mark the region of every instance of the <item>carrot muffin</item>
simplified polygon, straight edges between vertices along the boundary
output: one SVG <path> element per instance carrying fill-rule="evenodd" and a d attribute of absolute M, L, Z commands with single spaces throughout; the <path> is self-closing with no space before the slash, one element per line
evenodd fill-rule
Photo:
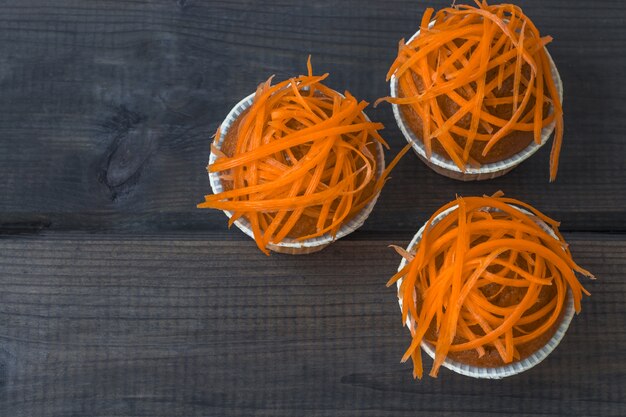
<path fill-rule="evenodd" d="M 552 37 L 541 37 L 536 27 L 519 7 L 509 4 L 488 6 L 485 2 L 477 2 L 478 6 L 458 5 L 440 10 L 433 18 L 434 9 L 426 9 L 419 31 L 407 44 L 400 42 L 398 54 L 387 75 L 388 80 L 394 77 L 398 89 L 389 97 L 383 99 L 399 106 L 404 121 L 423 145 L 427 159 L 434 153 L 452 162 L 464 173 L 468 167 L 478 168 L 482 165 L 506 160 L 520 153 L 532 144 L 541 145 L 555 125 L 556 129 L 551 158 L 550 180 L 556 179 L 563 129 L 562 109 L 557 84 L 552 74 L 552 64 L 544 46 L 552 41 Z"/>
<path fill-rule="evenodd" d="M 309 61 L 307 74 L 272 85 L 271 78 L 257 88 L 256 92 L 233 120 L 219 128 L 212 146 L 212 155 L 208 168 L 209 174 L 219 185 L 198 207 L 225 210 L 230 218 L 229 225 L 234 223 L 254 238 L 259 248 L 266 254 L 271 250 L 293 253 L 309 253 L 322 248 L 335 239 L 353 231 L 361 225 L 371 210 L 388 174 L 401 155 L 385 170 L 382 145 L 387 145 L 378 132 L 384 125 L 371 122 L 363 112 L 368 103 L 359 101 L 347 92 L 343 95 L 321 83 L 329 75 L 314 76 Z"/>
<path fill-rule="evenodd" d="M 558 223 L 528 205 L 498 193 L 492 197 L 460 197 L 438 210 L 416 236 L 417 243 L 406 250 L 395 247 L 404 259 L 398 272 L 387 284 L 398 283 L 398 295 L 401 301 L 403 323 L 409 323 L 413 341 L 402 359 L 413 358 L 414 376 L 422 378 L 421 348 L 434 351 L 434 363 L 430 375 L 435 377 L 448 358 L 476 369 L 501 367 L 541 353 L 563 323 L 569 297 L 576 311 L 580 311 L 582 294 L 589 295 L 576 278 L 575 272 L 594 278 L 591 274 L 573 261 L 567 245 L 558 231 Z"/>

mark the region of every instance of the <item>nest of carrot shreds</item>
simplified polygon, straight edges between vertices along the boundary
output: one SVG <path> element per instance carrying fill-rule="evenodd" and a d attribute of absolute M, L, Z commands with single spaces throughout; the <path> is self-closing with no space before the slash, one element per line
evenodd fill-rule
<path fill-rule="evenodd" d="M 208 166 L 208 172 L 221 172 L 221 179 L 230 189 L 217 194 L 205 196 L 205 201 L 197 207 L 232 211 L 229 226 L 242 217 L 248 220 L 258 247 L 268 255 L 268 243 L 276 244 L 288 237 L 301 241 L 329 234 L 334 237 L 342 225 L 354 217 L 378 195 L 390 171 L 407 148 L 382 172 L 379 163 L 380 144 L 388 146 L 378 132 L 383 124 L 369 121 L 363 112 L 368 103 L 357 99 L 347 92 L 343 95 L 321 83 L 329 75 L 314 76 L 309 58 L 307 74 L 272 85 L 271 78 L 258 86 L 252 106 L 238 119 L 231 155 L 213 145 L 212 151 L 219 158 Z M 219 143 L 221 133 L 218 129 L 214 143 Z"/>
<path fill-rule="evenodd" d="M 508 152 L 504 147 L 518 148 L 523 137 L 525 147 L 534 140 L 537 145 L 542 143 L 542 130 L 554 122 L 556 128 L 550 160 L 550 181 L 556 178 L 563 131 L 563 112 L 558 92 L 551 71 L 551 63 L 544 47 L 553 39 L 549 36 L 541 37 L 533 22 L 516 6 L 510 4 L 490 5 L 477 1 L 477 7 L 458 5 L 440 10 L 433 16 L 433 9 L 427 9 L 421 22 L 419 35 L 407 44 L 400 40 L 398 55 L 387 75 L 387 81 L 394 75 L 398 80 L 399 96 L 382 99 L 406 107 L 417 117 L 416 134 L 420 135 L 429 159 L 433 150 L 448 156 L 463 172 L 467 166 L 480 167 L 480 159 L 485 161 L 498 159 L 490 156 Z"/>
<path fill-rule="evenodd" d="M 401 279 L 398 293 L 402 300 L 402 319 L 405 324 L 410 316 L 412 342 L 401 361 L 412 359 L 414 366 L 414 377 L 422 378 L 421 343 L 426 342 L 434 346 L 435 358 L 430 375 L 436 377 L 445 358 L 463 352 L 474 351 L 479 359 L 487 353 L 496 353 L 502 365 L 533 354 L 526 348 L 538 340 L 543 340 L 543 345 L 535 346 L 535 351 L 545 345 L 561 318 L 568 290 L 572 293 L 576 313 L 580 312 L 582 293 L 589 295 L 576 278 L 575 271 L 592 278 L 591 274 L 574 262 L 567 245 L 558 230 L 558 223 L 525 203 L 497 194 L 492 197 L 460 197 L 442 207 L 430 218 L 416 247 L 408 251 L 396 248 L 408 263 L 389 281 L 388 286 Z M 450 208 L 455 209 L 435 223 L 434 219 Z"/>

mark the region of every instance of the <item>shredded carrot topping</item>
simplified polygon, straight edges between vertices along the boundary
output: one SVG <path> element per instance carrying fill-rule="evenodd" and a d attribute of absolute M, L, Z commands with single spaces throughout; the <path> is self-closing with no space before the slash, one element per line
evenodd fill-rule
<path fill-rule="evenodd" d="M 406 265 L 388 281 L 388 286 L 402 278 L 398 293 L 402 298 L 402 319 L 404 324 L 411 317 L 412 342 L 401 361 L 412 358 L 414 365 L 414 377 L 422 378 L 421 343 L 425 341 L 435 347 L 435 359 L 430 375 L 435 378 L 448 353 L 475 350 L 480 359 L 487 349 L 496 350 L 504 364 L 520 359 L 519 347 L 544 335 L 557 323 L 564 307 L 568 289 L 572 292 L 576 313 L 580 312 L 583 293 L 589 295 L 576 278 L 575 271 L 594 279 L 592 274 L 574 263 L 568 247 L 558 230 L 558 223 L 525 203 L 511 198 L 506 198 L 499 192 L 491 196 L 458 198 L 439 209 L 427 222 L 417 247 L 408 252 L 400 248 L 395 248 L 407 261 Z M 541 308 L 537 306 L 539 294 L 544 286 L 553 286 L 553 298 Z M 513 290 L 521 296 L 504 304 L 494 302 L 494 297 Z M 435 224 L 434 219 L 450 207 L 455 209 Z M 552 230 L 556 238 L 546 231 L 541 225 Z M 528 210 L 533 214 L 525 214 L 518 207 Z"/>
<path fill-rule="evenodd" d="M 433 138 L 437 141 L 453 162 L 464 172 L 468 165 L 479 166 L 470 156 L 470 150 L 475 142 L 484 142 L 483 157 L 502 139 L 514 131 L 532 132 L 535 143 L 541 144 L 541 129 L 555 122 L 555 133 L 550 162 L 550 181 L 556 178 L 563 131 L 563 112 L 545 46 L 553 40 L 550 36 L 541 37 L 536 27 L 520 8 L 510 4 L 492 5 L 476 0 L 478 7 L 458 5 L 440 10 L 434 17 L 434 23 L 428 27 L 434 12 L 432 8 L 426 10 L 421 23 L 419 35 L 407 44 L 400 40 L 398 55 L 387 75 L 387 81 L 394 75 L 404 97 L 388 97 L 381 99 L 395 104 L 410 106 L 422 122 L 422 139 L 429 159 L 431 155 Z M 448 115 L 441 104 L 441 97 L 447 97 L 459 110 Z M 511 115 L 508 119 L 497 115 L 496 108 L 503 105 L 509 106 Z M 510 79 L 513 86 L 508 95 L 503 85 Z M 458 142 L 460 138 L 465 139 L 463 144 Z"/>
<path fill-rule="evenodd" d="M 221 179 L 232 181 L 232 189 L 206 197 L 198 207 L 233 211 L 229 226 L 243 216 L 249 221 L 258 248 L 268 255 L 267 244 L 280 242 L 290 235 L 298 221 L 314 222 L 314 231 L 304 236 L 294 236 L 300 241 L 328 234 L 334 237 L 341 226 L 365 207 L 381 190 L 390 172 L 410 147 L 406 146 L 379 176 L 375 142 L 388 146 L 378 132 L 384 125 L 367 120 L 363 112 L 368 103 L 359 101 L 347 91 L 344 96 L 320 83 L 329 75 L 314 76 L 309 57 L 307 74 L 271 86 L 272 77 L 258 86 L 251 108 L 240 117 L 235 153 L 227 156 L 213 144 L 212 151 L 220 157 L 208 167 L 208 172 L 221 172 Z M 219 143 L 221 133 L 219 128 L 214 143 Z"/>

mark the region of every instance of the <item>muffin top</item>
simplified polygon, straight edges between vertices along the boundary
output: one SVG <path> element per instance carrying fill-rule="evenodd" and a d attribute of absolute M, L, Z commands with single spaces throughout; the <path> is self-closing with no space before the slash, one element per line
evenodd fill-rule
<path fill-rule="evenodd" d="M 371 202 L 381 189 L 390 170 L 398 159 L 383 171 L 382 146 L 387 145 L 378 132 L 384 125 L 369 121 L 363 112 L 368 103 L 359 101 L 348 92 L 343 95 L 321 83 L 329 75 L 314 76 L 309 59 L 307 74 L 272 85 L 271 78 L 259 85 L 251 105 L 225 133 L 218 129 L 211 152 L 218 157 L 207 168 L 210 173 L 219 173 L 225 191 L 205 197 L 205 201 L 197 207 L 231 211 L 230 224 L 242 217 L 249 223 L 259 249 L 269 255 L 268 244 L 276 244 L 287 238 L 306 240 L 325 235 L 335 236 L 340 227 L 352 218 Z"/>
<path fill-rule="evenodd" d="M 405 324 L 408 320 L 412 336 L 412 342 L 402 360 L 412 357 L 414 364 L 414 376 L 421 378 L 422 372 L 420 344 L 424 342 L 434 345 L 435 359 L 430 375 L 435 377 L 447 356 L 477 366 L 498 366 L 524 358 L 543 346 L 553 334 L 562 314 L 568 289 L 572 292 L 575 308 L 579 313 L 582 294 L 588 294 L 576 278 L 575 271 L 590 277 L 590 273 L 579 266 L 573 261 L 567 245 L 558 231 L 558 223 L 520 201 L 503 197 L 500 192 L 492 197 L 460 197 L 438 210 L 427 222 L 417 246 L 406 251 L 395 247 L 405 260 L 404 265 L 388 284 L 400 281 L 398 294 L 402 301 L 402 319 Z"/>
<path fill-rule="evenodd" d="M 398 87 L 397 96 L 380 99 L 401 105 L 404 116 L 424 145 L 428 159 L 435 152 L 450 159 L 463 171 L 469 166 L 474 167 L 508 158 L 528 146 L 533 140 L 540 145 L 542 130 L 554 123 L 556 128 L 551 159 L 550 180 L 556 179 L 563 129 L 562 110 L 559 95 L 551 72 L 551 63 L 544 46 L 552 41 L 552 37 L 541 37 L 533 22 L 516 5 L 504 4 L 490 6 L 483 2 L 476 7 L 459 5 L 443 9 L 434 15 L 433 9 L 427 9 L 422 20 L 419 34 L 407 43 L 400 41 L 398 54 L 387 75 L 387 79 L 396 78 Z"/>

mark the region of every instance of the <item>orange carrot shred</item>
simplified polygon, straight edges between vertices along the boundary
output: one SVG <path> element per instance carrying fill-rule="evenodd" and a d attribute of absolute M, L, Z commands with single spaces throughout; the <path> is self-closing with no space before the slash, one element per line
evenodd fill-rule
<path fill-rule="evenodd" d="M 520 346 L 543 336 L 553 328 L 565 306 L 567 292 L 571 291 L 576 312 L 580 312 L 582 294 L 589 295 L 575 276 L 576 272 L 593 279 L 592 275 L 573 261 L 567 245 L 558 231 L 558 223 L 521 201 L 505 197 L 501 191 L 490 197 L 460 197 L 439 209 L 428 221 L 416 246 L 406 250 L 392 246 L 406 262 L 405 266 L 391 278 L 387 285 L 400 281 L 398 294 L 402 299 L 402 323 L 409 321 L 412 340 L 401 361 L 413 358 L 414 377 L 421 378 L 423 371 L 421 361 L 421 344 L 428 343 L 434 345 L 435 357 L 430 375 L 435 378 L 448 355 L 457 352 L 475 350 L 480 358 L 489 350 L 495 350 L 503 363 L 510 363 L 521 358 Z M 498 303 L 498 297 L 508 291 L 522 292 L 521 299 L 502 305 Z M 535 309 L 540 293 L 545 286 L 554 288 L 553 297 Z M 446 215 L 439 219 L 444 210 L 452 210 Z M 492 292 L 485 292 L 489 286 Z"/>
<path fill-rule="evenodd" d="M 342 225 L 355 216 L 379 194 L 391 170 L 411 146 L 406 146 L 381 174 L 374 146 L 388 146 L 378 132 L 384 125 L 369 121 L 363 112 L 368 103 L 359 101 L 346 91 L 344 96 L 320 83 L 329 75 L 314 76 L 310 56 L 307 61 L 307 74 L 272 85 L 272 77 L 258 86 L 252 104 L 238 123 L 235 150 L 229 156 L 219 149 L 220 138 L 225 133 L 218 129 L 211 150 L 218 158 L 208 166 L 209 172 L 217 172 L 222 180 L 228 180 L 233 187 L 217 194 L 209 195 L 197 207 L 233 211 L 229 226 L 238 219 L 245 218 L 249 222 L 259 249 L 269 255 L 268 245 L 284 241 L 288 237 L 299 240 L 309 239 L 328 234 L 334 237 Z M 313 225 L 306 235 L 294 229 L 300 222 Z"/>
<path fill-rule="evenodd" d="M 555 181 L 563 133 L 563 111 L 545 47 L 553 38 L 541 37 L 536 27 L 520 8 L 510 4 L 488 5 L 486 1 L 477 1 L 476 6 L 458 5 L 442 9 L 433 15 L 433 8 L 426 9 L 420 24 L 420 33 L 408 43 L 400 41 L 398 54 L 387 75 L 387 80 L 394 76 L 404 97 L 386 97 L 378 100 L 411 107 L 422 122 L 421 138 L 424 143 L 427 157 L 431 158 L 432 140 L 438 141 L 446 155 L 464 172 L 468 165 L 476 166 L 470 160 L 470 150 L 475 142 L 488 142 L 481 153 L 484 158 L 498 142 L 515 131 L 532 132 L 536 144 L 541 144 L 541 130 L 555 123 L 555 132 L 550 160 L 550 181 Z M 495 108 L 500 105 L 512 105 L 512 115 L 507 121 L 496 117 Z M 447 97 L 460 107 L 452 114 L 446 114 L 442 107 L 442 97 Z M 501 90 L 505 80 L 511 78 L 513 86 L 509 95 Z M 461 124 L 467 122 L 466 115 L 471 116 L 468 129 Z M 454 146 L 464 138 L 464 147 Z M 549 111 L 543 108 L 547 102 L 550 106 Z M 416 76 L 420 83 L 413 82 Z"/>

